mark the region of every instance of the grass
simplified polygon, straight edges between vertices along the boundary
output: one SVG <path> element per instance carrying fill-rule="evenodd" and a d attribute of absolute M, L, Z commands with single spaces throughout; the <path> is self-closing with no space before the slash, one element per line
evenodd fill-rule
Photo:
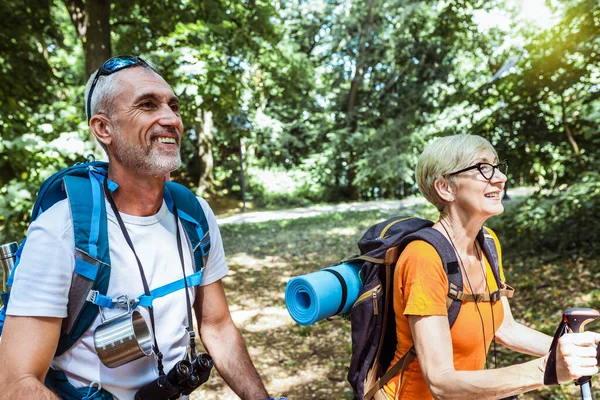
<path fill-rule="evenodd" d="M 292 399 L 351 399 L 351 389 L 345 379 L 350 357 L 350 322 L 338 317 L 305 327 L 295 324 L 288 314 L 284 302 L 285 285 L 290 278 L 318 270 L 357 252 L 356 241 L 369 226 L 392 215 L 378 211 L 322 215 L 317 217 L 252 224 L 226 225 L 221 228 L 230 271 L 224 282 L 233 317 L 244 337 L 255 364 L 272 396 L 284 395 Z M 542 254 L 526 257 L 511 251 L 510 245 L 503 247 L 505 269 L 509 284 L 515 287 L 517 293 L 511 303 L 515 317 L 522 323 L 552 335 L 559 321 L 562 310 L 571 307 L 600 307 L 599 291 L 595 282 L 600 278 L 600 257 L 584 258 L 569 256 L 546 256 Z M 192 399 L 237 399 L 215 371 L 210 381 L 193 395 Z M 579 389 L 571 384 L 521 395 L 521 399 L 577 398 Z M 498 346 L 498 367 L 531 359 L 502 349 Z M 429 207 L 398 210 L 395 215 L 416 215 L 434 218 L 436 213 Z M 493 226 L 503 242 L 510 244 L 516 238 L 503 238 L 502 226 Z M 515 207 L 507 207 L 508 214 Z"/>
<path fill-rule="evenodd" d="M 291 399 L 351 399 L 352 393 L 345 377 L 351 354 L 350 322 L 338 317 L 306 327 L 295 324 L 286 311 L 284 299 L 285 285 L 290 278 L 316 271 L 357 252 L 356 242 L 368 227 L 393 215 L 414 215 L 430 218 L 437 217 L 432 207 L 418 207 L 398 210 L 392 214 L 380 211 L 354 212 L 321 215 L 316 217 L 251 224 L 227 225 L 221 227 L 230 273 L 223 279 L 232 315 L 246 342 L 251 356 L 272 396 L 286 396 Z M 596 256 L 582 257 L 579 253 L 559 254 L 530 251 L 537 238 L 503 232 L 503 222 L 519 209 L 512 202 L 507 208 L 504 218 L 490 219 L 490 224 L 500 237 L 503 244 L 504 267 L 508 283 L 517 290 L 511 304 L 515 319 L 552 336 L 560 319 L 562 310 L 571 307 L 585 307 L 600 308 L 600 257 Z M 192 395 L 191 399 L 224 400 L 237 398 L 215 371 L 210 380 Z M 521 395 L 520 399 L 560 399 L 579 398 L 578 389 L 573 383 Z M 531 359 L 498 346 L 498 368 Z M 586 328 L 600 332 L 600 324 L 596 323 Z M 489 365 L 494 366 L 492 352 L 490 350 Z M 589 254 L 594 252 L 581 250 L 581 254 Z M 596 390 L 594 396 L 600 396 L 600 391 Z"/>
<path fill-rule="evenodd" d="M 285 395 L 293 399 L 325 398 L 330 399 L 347 398 L 352 394 L 345 377 L 350 347 L 350 326 L 348 322 L 339 318 L 305 327 L 295 324 L 287 313 L 284 301 L 284 291 L 287 281 L 292 277 L 312 272 L 336 262 L 346 256 L 357 252 L 356 238 L 370 225 L 386 216 L 378 212 L 330 214 L 312 218 L 277 221 L 255 224 L 225 225 L 222 230 L 230 271 L 224 282 L 233 316 L 247 343 L 254 361 L 272 395 Z M 236 398 L 220 379 L 213 379 L 204 388 L 198 398 L 215 399 Z"/>

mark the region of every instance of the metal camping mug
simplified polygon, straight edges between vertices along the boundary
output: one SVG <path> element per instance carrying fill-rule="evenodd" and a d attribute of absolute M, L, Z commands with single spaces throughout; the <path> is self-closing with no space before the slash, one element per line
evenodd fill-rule
<path fill-rule="evenodd" d="M 15 257 L 18 247 L 17 242 L 12 242 L 6 244 L 0 245 L 0 263 L 2 267 L 3 277 L 2 283 L 3 291 L 6 291 L 6 283 L 11 272 L 14 266 L 15 261 Z"/>
<path fill-rule="evenodd" d="M 94 345 L 101 362 L 106 366 L 110 368 L 115 368 L 122 365 L 142 357 L 152 355 L 152 333 L 147 323 L 139 311 L 133 310 L 128 306 L 127 311 L 112 318 L 104 320 L 103 312 L 101 315 L 103 320 L 102 324 L 97 327 L 94 333 Z"/>

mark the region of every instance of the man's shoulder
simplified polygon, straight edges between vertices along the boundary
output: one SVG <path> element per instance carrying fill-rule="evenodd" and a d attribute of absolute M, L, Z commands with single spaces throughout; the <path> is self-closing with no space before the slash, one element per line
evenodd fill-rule
<path fill-rule="evenodd" d="M 70 205 L 67 199 L 64 199 L 57 202 L 38 216 L 31 224 L 29 229 L 41 228 L 50 232 L 54 232 L 58 236 L 62 236 L 67 231 L 72 230 L 72 222 Z"/>
<path fill-rule="evenodd" d="M 215 216 L 213 211 L 208 202 L 203 198 L 199 196 L 196 196 L 197 199 L 201 206 L 204 213 L 208 220 L 209 219 L 215 219 Z"/>

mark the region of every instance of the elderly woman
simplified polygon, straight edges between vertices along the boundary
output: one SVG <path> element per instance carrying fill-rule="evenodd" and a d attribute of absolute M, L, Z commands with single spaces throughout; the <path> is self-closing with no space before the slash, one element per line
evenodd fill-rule
<path fill-rule="evenodd" d="M 400 381 L 400 374 L 387 383 L 384 390 L 389 399 L 452 399 L 497 399 L 544 387 L 544 374 L 552 338 L 516 322 L 506 296 L 495 302 L 463 302 L 455 324 L 450 329 L 447 315 L 446 300 L 448 293 L 448 281 L 439 255 L 431 245 L 423 241 L 413 241 L 403 251 L 396 266 L 394 278 L 394 306 L 398 343 L 392 365 L 414 345 L 417 357 L 406 369 Z M 499 161 L 496 151 L 487 140 L 478 136 L 462 134 L 437 139 L 427 147 L 419 158 L 416 173 L 420 192 L 440 211 L 439 220 L 432 226 L 452 244 L 463 276 L 464 293 L 490 293 L 499 289 L 490 265 L 476 238 L 486 220 L 503 212 L 501 198 L 506 181 L 507 163 Z M 560 339 L 556 353 L 557 381 L 561 383 L 597 373 L 595 344 L 599 341 L 600 335 L 592 332 L 565 335 Z M 486 356 L 492 339 L 517 352 L 540 357 L 528 362 L 503 368 L 486 370 Z M 488 230 L 495 241 L 499 256 L 500 275 L 503 281 L 500 246 L 497 236 Z"/>

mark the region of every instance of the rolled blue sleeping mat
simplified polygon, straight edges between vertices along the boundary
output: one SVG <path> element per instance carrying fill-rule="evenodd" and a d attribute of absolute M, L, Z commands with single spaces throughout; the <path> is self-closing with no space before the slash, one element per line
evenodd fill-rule
<path fill-rule="evenodd" d="M 349 312 L 352 306 L 357 299 L 362 283 L 359 276 L 362 263 L 342 263 L 322 270 L 293 278 L 287 283 L 285 293 L 285 301 L 289 314 L 298 324 L 306 326 L 337 314 Z"/>

